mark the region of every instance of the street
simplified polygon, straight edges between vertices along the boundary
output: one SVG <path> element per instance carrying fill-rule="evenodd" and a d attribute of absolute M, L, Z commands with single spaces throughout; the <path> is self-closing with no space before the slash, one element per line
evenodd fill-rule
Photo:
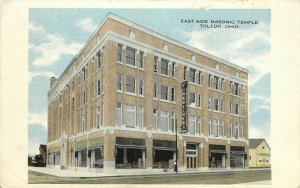
<path fill-rule="evenodd" d="M 79 177 L 59 177 L 53 176 L 31 171 L 28 171 L 28 180 L 29 184 L 234 184 L 250 182 L 263 181 L 271 179 L 271 170 L 268 169 L 264 170 L 247 171 L 225 172 L 218 172 L 184 173 L 175 174 L 155 175 L 145 175 L 125 176 L 103 177 L 91 177 L 87 178 Z"/>

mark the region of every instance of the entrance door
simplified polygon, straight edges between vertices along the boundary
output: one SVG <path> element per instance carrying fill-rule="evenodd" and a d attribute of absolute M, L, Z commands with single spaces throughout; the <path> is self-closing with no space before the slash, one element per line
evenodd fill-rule
<path fill-rule="evenodd" d="M 193 143 L 194 144 L 187 144 L 186 147 L 186 155 L 187 165 L 187 169 L 190 169 L 197 168 L 197 145 Z"/>

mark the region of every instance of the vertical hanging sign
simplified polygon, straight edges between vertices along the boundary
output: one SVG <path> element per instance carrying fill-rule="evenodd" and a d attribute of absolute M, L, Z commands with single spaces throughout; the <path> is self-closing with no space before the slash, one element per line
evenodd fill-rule
<path fill-rule="evenodd" d="M 186 133 L 188 131 L 187 126 L 187 91 L 188 81 L 185 81 L 181 83 L 182 95 L 182 120 L 181 133 Z"/>

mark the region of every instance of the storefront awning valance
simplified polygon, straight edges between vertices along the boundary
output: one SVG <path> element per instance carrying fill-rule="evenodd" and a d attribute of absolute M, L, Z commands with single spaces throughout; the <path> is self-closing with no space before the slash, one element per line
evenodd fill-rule
<path fill-rule="evenodd" d="M 119 148 L 123 148 L 138 149 L 146 149 L 146 146 L 142 146 L 132 145 L 124 145 L 116 144 L 116 147 Z"/>
<path fill-rule="evenodd" d="M 84 141 L 78 141 L 76 145 L 77 146 L 76 149 L 82 149 L 87 148 L 87 140 L 82 140 Z"/>
<path fill-rule="evenodd" d="M 154 150 L 161 150 L 174 151 L 176 150 L 176 148 L 166 147 L 153 147 Z"/>
<path fill-rule="evenodd" d="M 116 137 L 116 145 L 132 146 L 145 146 L 145 139 L 135 138 L 130 138 L 120 137 Z"/>
<path fill-rule="evenodd" d="M 248 154 L 244 151 L 231 151 L 232 154 L 244 155 Z"/>
<path fill-rule="evenodd" d="M 97 147 L 103 145 L 103 138 L 97 138 L 95 139 L 91 139 L 89 142 L 89 147 Z"/>
<path fill-rule="evenodd" d="M 221 150 L 211 150 L 208 152 L 213 153 L 222 153 L 227 154 L 227 151 Z"/>

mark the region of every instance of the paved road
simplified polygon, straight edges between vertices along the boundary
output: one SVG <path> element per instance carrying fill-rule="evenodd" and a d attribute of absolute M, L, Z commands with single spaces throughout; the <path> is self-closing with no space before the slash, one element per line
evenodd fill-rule
<path fill-rule="evenodd" d="M 271 170 L 259 170 L 257 171 L 233 172 L 216 172 L 200 173 L 178 174 L 155 175 L 151 175 L 125 176 L 114 177 L 88 178 L 79 178 L 57 177 L 36 172 L 30 171 L 28 173 L 28 182 L 31 184 L 69 184 L 233 184 L 251 182 L 270 180 L 271 178 Z"/>

